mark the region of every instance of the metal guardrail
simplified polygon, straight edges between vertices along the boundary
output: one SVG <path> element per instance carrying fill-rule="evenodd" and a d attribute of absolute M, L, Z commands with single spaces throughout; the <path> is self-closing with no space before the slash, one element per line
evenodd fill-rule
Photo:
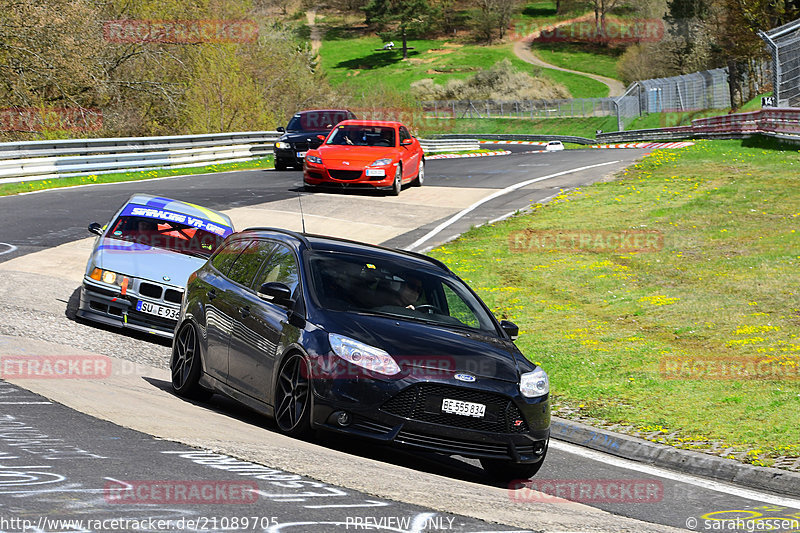
<path fill-rule="evenodd" d="M 446 139 L 418 139 L 422 148 L 425 153 L 437 153 L 459 151 L 480 150 L 480 145 L 474 140 L 460 135 L 458 138 Z"/>
<path fill-rule="evenodd" d="M 730 139 L 745 138 L 757 135 L 767 135 L 793 143 L 800 134 L 800 108 L 765 108 L 756 112 L 740 113 L 697 119 L 692 121 L 692 125 L 667 128 L 635 130 L 623 132 L 613 132 L 597 134 L 598 142 L 607 143 L 663 140 L 668 141 L 691 139 Z"/>
<path fill-rule="evenodd" d="M 164 137 L 79 139 L 0 143 L 0 183 L 18 182 L 33 179 L 56 179 L 66 177 L 93 174 L 202 166 L 218 163 L 229 163 L 242 162 L 266 156 L 272 153 L 274 143 L 281 134 L 273 131 L 261 131 Z M 424 151 L 429 153 L 476 150 L 481 147 L 472 139 L 419 139 Z"/>
<path fill-rule="evenodd" d="M 535 135 L 513 134 L 442 134 L 437 136 L 437 139 L 449 139 L 453 138 L 481 140 L 495 140 L 524 141 L 545 142 L 553 140 L 559 140 L 564 142 L 587 145 L 597 144 L 597 140 L 577 136 L 555 135 Z"/>
<path fill-rule="evenodd" d="M 18 182 L 30 179 L 55 179 L 73 176 L 119 172 L 202 166 L 218 163 L 231 163 L 242 162 L 262 157 L 272 153 L 273 143 L 281 134 L 277 132 L 261 131 L 177 136 L 77 139 L 0 143 L 0 183 Z"/>
<path fill-rule="evenodd" d="M 36 157 L 50 157 L 68 155 L 90 155 L 104 153 L 142 152 L 146 148 L 152 151 L 160 151 L 248 144 L 272 144 L 282 134 L 275 131 L 262 131 L 258 132 L 241 132 L 210 134 L 171 136 L 75 139 L 0 143 L 0 160 Z"/>

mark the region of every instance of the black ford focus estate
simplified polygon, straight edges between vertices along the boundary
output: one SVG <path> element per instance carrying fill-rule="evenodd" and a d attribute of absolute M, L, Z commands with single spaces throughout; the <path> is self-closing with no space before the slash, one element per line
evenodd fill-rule
<path fill-rule="evenodd" d="M 171 369 L 173 389 L 181 396 L 203 400 L 217 391 L 275 419 L 280 432 L 303 437 L 315 430 L 334 431 L 428 451 L 478 458 L 489 475 L 501 479 L 528 478 L 539 470 L 547 451 L 550 424 L 549 381 L 544 370 L 527 360 L 513 343 L 519 329 L 509 321 L 498 322 L 475 293 L 442 263 L 427 256 L 340 239 L 267 228 L 254 228 L 230 235 L 202 268 L 190 276 L 173 342 Z"/>

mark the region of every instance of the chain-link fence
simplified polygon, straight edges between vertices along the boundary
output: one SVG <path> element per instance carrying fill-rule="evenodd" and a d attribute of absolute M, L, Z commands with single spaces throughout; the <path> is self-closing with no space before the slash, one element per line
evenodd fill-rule
<path fill-rule="evenodd" d="M 773 92 L 775 107 L 800 107 L 800 19 L 792 22 L 766 32 L 759 32 L 760 37 L 766 42 L 772 56 Z"/>
<path fill-rule="evenodd" d="M 616 107 L 613 98 L 587 98 L 579 99 L 530 100 L 518 101 L 470 100 L 427 101 L 422 103 L 426 117 L 443 118 L 549 118 L 611 116 L 616 114 Z"/>
<path fill-rule="evenodd" d="M 695 110 L 727 108 L 731 106 L 730 92 L 727 67 L 677 76 L 637 81 L 630 85 L 624 94 L 616 99 L 618 114 L 618 124 L 620 131 L 634 119 L 645 114 L 691 111 Z"/>

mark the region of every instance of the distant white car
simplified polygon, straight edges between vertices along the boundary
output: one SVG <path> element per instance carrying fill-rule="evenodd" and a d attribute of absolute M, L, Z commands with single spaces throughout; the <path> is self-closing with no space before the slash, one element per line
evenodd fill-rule
<path fill-rule="evenodd" d="M 561 141 L 555 140 L 553 141 L 549 141 L 546 146 L 545 149 L 547 151 L 557 151 L 564 150 L 564 146 Z"/>

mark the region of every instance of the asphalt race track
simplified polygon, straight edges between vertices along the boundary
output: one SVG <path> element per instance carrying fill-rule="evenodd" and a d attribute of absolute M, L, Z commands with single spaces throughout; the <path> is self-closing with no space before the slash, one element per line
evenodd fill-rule
<path fill-rule="evenodd" d="M 73 188 L 0 198 L 0 356 L 35 355 L 95 355 L 114 369 L 96 379 L 0 381 L 0 531 L 73 531 L 224 531 L 604 531 L 744 531 L 722 521 L 800 517 L 800 500 L 652 468 L 553 440 L 545 465 L 533 481 L 565 485 L 582 480 L 602 491 L 620 487 L 649 487 L 624 499 L 584 498 L 581 503 L 568 502 L 527 490 L 514 491 L 486 480 L 476 461 L 376 447 L 369 443 L 324 436 L 312 442 L 293 440 L 276 433 L 272 423 L 217 395 L 207 404 L 194 404 L 171 395 L 166 368 L 169 348 L 163 341 L 75 322 L 65 312 L 82 278 L 92 241 L 85 227 L 92 222 L 104 223 L 133 192 L 145 192 L 200 204 L 228 212 L 239 230 L 256 225 L 302 229 L 301 204 L 306 230 L 423 251 L 448 240 L 474 225 L 502 218 L 569 189 L 608 179 L 643 155 L 644 150 L 572 150 L 543 154 L 535 147 L 515 146 L 509 156 L 428 161 L 424 187 L 406 187 L 398 198 L 363 192 L 304 193 L 300 171 L 245 171 Z M 217 491 L 213 499 L 147 498 L 156 484 L 167 482 L 187 490 L 210 485 Z M 143 487 L 140 500 L 115 500 L 116 489 L 131 486 Z M 99 521 L 95 523 L 44 524 L 43 517 Z M 138 520 L 113 529 L 112 519 Z M 239 502 L 225 496 L 238 489 Z"/>

